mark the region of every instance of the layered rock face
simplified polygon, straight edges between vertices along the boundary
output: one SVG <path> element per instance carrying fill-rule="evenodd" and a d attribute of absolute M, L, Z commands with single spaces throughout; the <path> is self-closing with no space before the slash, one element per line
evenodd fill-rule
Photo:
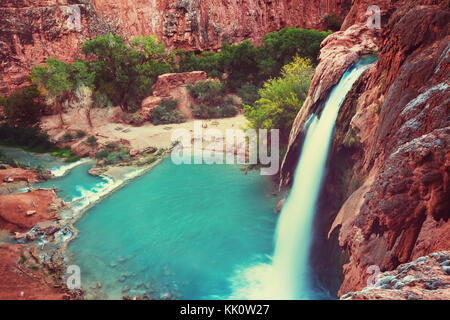
<path fill-rule="evenodd" d="M 326 15 L 334 13 L 343 18 L 350 7 L 351 0 L 278 0 L 274 1 L 258 0 L 245 1 L 239 0 L 138 0 L 134 1 L 118 0 L 107 1 L 103 0 L 3 0 L 0 4 L 0 43 L 0 94 L 6 94 L 26 81 L 32 66 L 44 62 L 46 57 L 53 56 L 66 61 L 73 61 L 80 53 L 80 46 L 86 40 L 108 32 L 115 32 L 127 38 L 143 35 L 155 34 L 169 48 L 183 48 L 190 51 L 215 50 L 219 49 L 223 41 L 236 43 L 248 38 L 259 45 L 264 34 L 289 26 L 324 29 L 322 18 Z"/>
<path fill-rule="evenodd" d="M 153 87 L 153 95 L 148 97 L 143 100 L 141 106 L 142 108 L 140 114 L 144 120 L 149 120 L 151 112 L 165 99 L 174 99 L 178 101 L 178 105 L 177 106 L 180 112 L 189 120 L 193 119 L 191 106 L 194 102 L 193 98 L 188 90 L 186 86 L 189 84 L 194 84 L 200 81 L 204 81 L 208 80 L 206 72 L 202 71 L 193 71 L 195 72 L 176 73 L 164 74 L 159 76 Z"/>
<path fill-rule="evenodd" d="M 0 3 L 0 72 L 1 76 L 0 83 L 0 94 L 6 94 L 26 81 L 33 66 L 44 62 L 46 58 L 53 56 L 66 61 L 72 61 L 79 56 L 81 44 L 96 35 L 114 31 L 110 26 L 101 20 L 90 1 L 86 0 L 71 1 L 61 0 L 48 1 L 40 0 L 36 1 L 20 0 L 5 0 Z M 78 16 L 80 24 L 78 24 Z"/>
<path fill-rule="evenodd" d="M 339 245 L 348 253 L 349 258 L 343 269 L 344 278 L 339 295 L 362 289 L 370 275 L 367 271 L 369 266 L 376 265 L 383 271 L 393 270 L 401 264 L 436 251 L 450 249 L 449 230 L 450 200 L 450 112 L 448 107 L 450 100 L 449 75 L 450 48 L 449 1 L 391 1 L 380 4 L 382 16 L 381 30 L 368 30 L 364 22 L 367 1 L 354 1 L 351 11 L 353 15 L 346 18 L 342 31 L 334 34 L 325 40 L 320 56 L 321 60 L 313 79 L 308 98 L 297 118 L 290 137 L 290 150 L 284 163 L 283 183 L 289 183 L 289 173 L 295 163 L 295 151 L 303 124 L 311 112 L 319 112 L 329 92 L 350 64 L 358 59 L 359 54 L 378 52 L 379 59 L 355 85 L 341 109 L 337 125 L 337 132 L 332 149 L 331 167 L 325 186 L 328 202 L 342 202 L 334 212 L 327 212 L 324 216 L 337 215 L 329 234 L 338 231 Z M 344 161 L 352 164 L 344 174 L 336 178 L 337 166 Z"/>
<path fill-rule="evenodd" d="M 47 279 L 45 273 L 40 270 L 37 270 L 37 266 L 40 266 L 38 259 L 29 252 L 24 245 L 14 244 L 1 244 L 0 249 L 0 300 L 53 300 L 70 299 L 70 295 L 68 295 L 61 285 L 55 286 Z"/>
<path fill-rule="evenodd" d="M 334 13 L 343 18 L 348 10 L 351 1 L 347 0 L 282 0 L 270 1 L 254 0 L 250 1 L 234 0 L 205 0 L 133 1 L 115 0 L 111 1 L 99 0 L 93 0 L 93 5 L 105 21 L 117 27 L 127 35 L 150 34 L 156 34 L 168 47 L 184 48 L 192 50 L 219 49 L 223 41 L 234 43 L 250 38 L 254 43 L 260 43 L 265 33 L 278 30 L 287 26 L 294 26 L 308 28 L 325 28 L 322 19 L 326 14 Z"/>
<path fill-rule="evenodd" d="M 377 274 L 375 268 L 371 279 L 369 279 L 370 285 L 358 292 L 351 292 L 342 296 L 341 300 L 446 300 L 450 299 L 450 252 L 446 251 L 439 251 L 441 252 L 432 253 L 427 256 L 420 257 L 414 261 L 400 265 L 398 268 L 390 272 L 386 272 L 381 274 Z"/>

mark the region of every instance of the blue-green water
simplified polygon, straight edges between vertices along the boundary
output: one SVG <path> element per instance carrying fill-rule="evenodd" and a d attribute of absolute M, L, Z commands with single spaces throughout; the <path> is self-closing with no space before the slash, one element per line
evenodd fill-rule
<path fill-rule="evenodd" d="M 54 186 L 56 187 L 58 196 L 66 202 L 70 202 L 83 196 L 87 190 L 93 190 L 101 186 L 107 182 L 104 178 L 91 176 L 88 172 L 94 163 L 91 160 L 75 167 L 70 170 L 63 176 L 43 182 L 35 184 L 35 187 L 39 187 L 47 189 L 51 188 Z"/>
<path fill-rule="evenodd" d="M 33 167 L 37 167 L 39 164 L 45 168 L 50 169 L 61 167 L 63 163 L 59 158 L 53 157 L 48 154 L 44 154 L 34 153 L 27 152 L 19 148 L 0 146 L 0 152 L 9 158 L 14 159 L 22 164 L 27 165 Z"/>
<path fill-rule="evenodd" d="M 73 258 L 73 263 L 81 267 L 83 288 L 88 289 L 98 282 L 102 283 L 102 298 L 118 299 L 125 295 L 142 295 L 146 293 L 157 299 L 169 292 L 172 298 L 199 299 L 246 297 L 235 292 L 248 277 L 245 273 L 249 266 L 271 263 L 269 256 L 273 251 L 273 235 L 276 218 L 274 211 L 278 199 L 271 196 L 271 183 L 255 171 L 244 175 L 238 166 L 220 165 L 174 165 L 169 158 L 148 173 L 131 181 L 123 188 L 98 202 L 94 207 L 87 211 L 75 225 L 80 233 L 69 245 L 69 253 Z M 2 148 L 3 153 L 21 162 L 34 166 L 40 165 L 51 170 L 59 177 L 33 185 L 34 187 L 51 188 L 56 187 L 58 196 L 73 206 L 77 210 L 94 201 L 115 185 L 111 179 L 90 176 L 88 172 L 94 162 L 84 160 L 76 164 L 65 164 L 60 160 L 47 154 L 31 154 L 15 148 Z M 131 291 L 121 292 L 126 285 Z"/>
<path fill-rule="evenodd" d="M 230 280 L 241 267 L 260 262 L 268 262 L 267 255 L 273 253 L 273 234 L 276 218 L 273 211 L 277 200 L 270 196 L 269 183 L 255 171 L 245 176 L 237 166 L 221 165 L 174 165 L 168 158 L 150 172 L 136 179 L 89 210 L 75 225 L 80 232 L 78 236 L 69 246 L 69 250 L 73 255 L 74 263 L 80 266 L 82 275 L 82 284 L 86 290 L 94 283 L 101 282 L 103 291 L 107 293 L 109 298 L 120 298 L 124 295 L 141 295 L 145 293 L 159 299 L 161 294 L 170 293 L 173 298 L 200 299 L 231 296 L 232 292 Z M 65 177 L 74 184 L 78 183 L 78 174 Z M 126 285 L 131 290 L 120 293 Z"/>

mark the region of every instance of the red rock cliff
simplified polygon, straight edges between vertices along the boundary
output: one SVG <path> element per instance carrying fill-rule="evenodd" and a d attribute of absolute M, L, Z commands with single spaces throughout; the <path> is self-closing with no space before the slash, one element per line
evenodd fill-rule
<path fill-rule="evenodd" d="M 327 14 L 335 13 L 344 18 L 349 6 L 350 0 L 254 0 L 247 1 L 237 0 L 137 0 L 133 1 L 119 0 L 36 0 L 3 0 L 0 4 L 0 84 L 0 93 L 7 93 L 24 82 L 30 71 L 32 66 L 43 62 L 47 57 L 52 56 L 69 61 L 75 59 L 79 54 L 81 44 L 86 40 L 107 32 L 116 32 L 127 38 L 142 35 L 154 34 L 170 48 L 183 48 L 191 50 L 219 49 L 223 41 L 234 43 L 249 39 L 259 44 L 264 34 L 289 26 L 323 29 L 322 17 Z M 77 20 L 75 12 L 80 12 L 80 28 L 76 24 Z"/>
<path fill-rule="evenodd" d="M 337 131 L 333 147 L 334 160 L 343 155 L 335 150 L 342 148 L 343 140 L 351 137 L 355 141 L 352 148 L 348 148 L 347 160 L 355 161 L 346 176 L 337 177 L 359 182 L 357 190 L 353 190 L 346 184 L 334 184 L 332 178 L 326 183 L 327 201 L 343 201 L 329 233 L 338 230 L 339 244 L 349 255 L 349 261 L 344 266 L 344 280 L 339 291 L 339 295 L 363 289 L 370 274 L 366 272 L 369 265 L 378 265 L 382 271 L 392 270 L 401 264 L 436 251 L 450 249 L 450 178 L 450 87 L 449 68 L 450 56 L 450 18 L 449 1 L 383 1 L 379 3 L 382 14 L 381 31 L 368 30 L 365 24 L 365 12 L 369 1 L 354 1 L 341 31 L 330 36 L 323 42 L 319 65 L 315 73 L 308 97 L 296 120 L 291 133 L 290 148 L 283 168 L 283 182 L 289 183 L 289 173 L 295 163 L 293 157 L 299 134 L 305 120 L 311 112 L 317 112 L 331 89 L 337 82 L 347 67 L 362 54 L 377 51 L 380 59 L 364 75 L 349 94 L 338 118 Z M 341 200 L 343 190 L 352 192 Z M 332 163 L 330 171 L 338 171 Z M 338 131 L 346 128 L 341 136 Z"/>

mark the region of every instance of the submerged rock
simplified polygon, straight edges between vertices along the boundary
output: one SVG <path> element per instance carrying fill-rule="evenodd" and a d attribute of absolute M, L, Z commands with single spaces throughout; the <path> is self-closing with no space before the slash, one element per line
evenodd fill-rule
<path fill-rule="evenodd" d="M 170 292 L 165 292 L 167 293 L 161 293 L 160 296 L 160 300 L 169 300 L 173 297 L 172 296 Z"/>

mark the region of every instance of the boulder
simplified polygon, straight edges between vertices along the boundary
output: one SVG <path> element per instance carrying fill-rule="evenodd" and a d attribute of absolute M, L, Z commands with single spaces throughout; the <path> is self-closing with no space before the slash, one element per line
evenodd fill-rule
<path fill-rule="evenodd" d="M 194 84 L 199 81 L 207 81 L 207 76 L 206 72 L 202 71 L 192 71 L 194 72 L 177 73 L 173 73 L 165 74 L 158 76 L 157 81 L 153 87 L 153 96 L 166 97 L 170 97 L 170 90 L 175 88 L 189 84 Z"/>
<path fill-rule="evenodd" d="M 280 213 L 283 205 L 286 199 L 287 198 L 284 198 L 280 200 L 277 205 L 275 209 L 276 213 Z"/>

